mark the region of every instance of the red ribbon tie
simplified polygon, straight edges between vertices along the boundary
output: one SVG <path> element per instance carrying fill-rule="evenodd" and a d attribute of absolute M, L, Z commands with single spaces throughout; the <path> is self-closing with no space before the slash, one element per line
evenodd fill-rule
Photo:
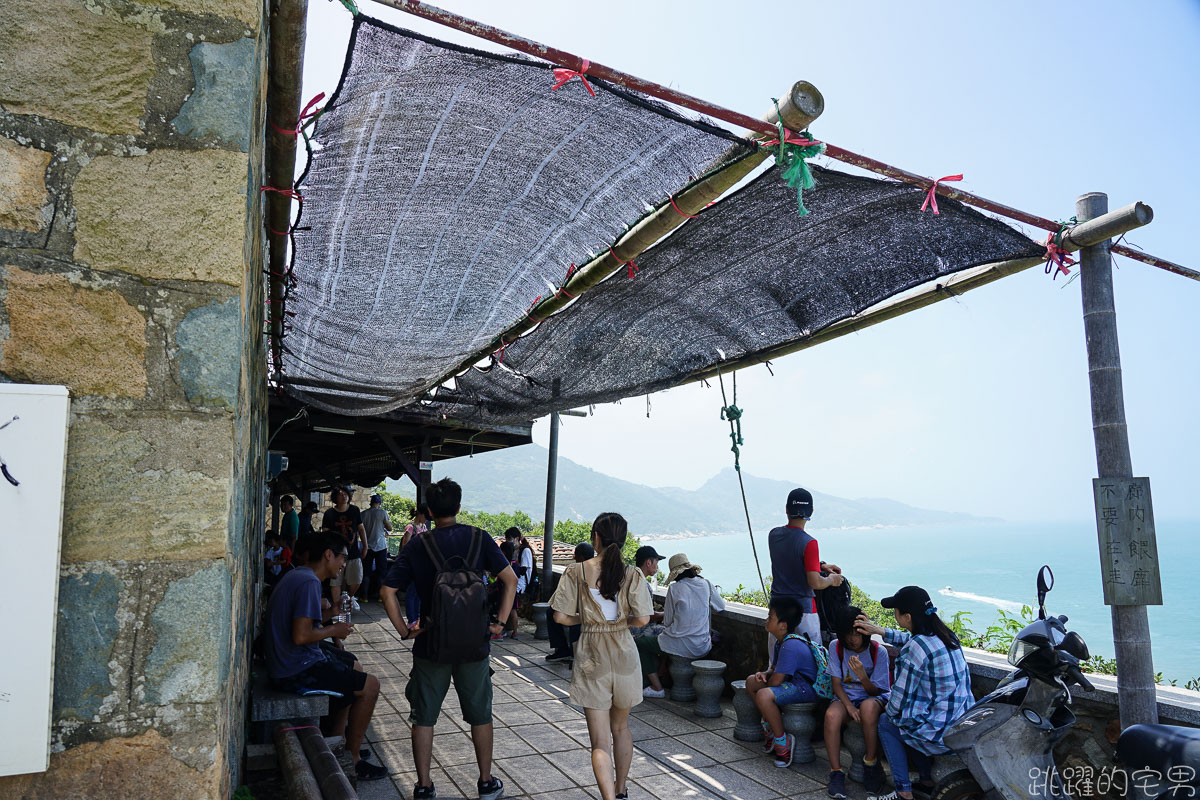
<path fill-rule="evenodd" d="M 820 144 L 820 141 L 799 137 L 790 130 L 785 128 L 784 131 L 786 143 L 802 146 L 808 146 Z M 760 142 L 761 146 L 766 147 L 771 147 L 779 145 L 779 139 L 778 138 Z"/>
<path fill-rule="evenodd" d="M 941 215 L 938 207 L 936 190 L 939 184 L 945 182 L 954 182 L 963 180 L 963 174 L 957 174 L 943 177 L 933 181 L 932 185 L 927 192 L 921 211 L 923 212 L 931 205 L 934 215 Z"/>
<path fill-rule="evenodd" d="M 1065 275 L 1070 275 L 1070 266 L 1076 263 L 1075 259 L 1066 252 L 1058 247 L 1056 240 L 1056 234 L 1049 233 L 1045 242 L 1046 252 L 1045 256 L 1047 263 L 1046 271 L 1049 275 L 1052 271 L 1054 280 L 1060 272 Z"/>
<path fill-rule="evenodd" d="M 270 126 L 277 132 L 284 135 L 290 135 L 295 136 L 300 134 L 300 130 L 305 120 L 320 113 L 324 109 L 313 109 L 313 107 L 325 97 L 325 93 L 321 92 L 310 100 L 300 113 L 295 128 L 291 129 L 285 129 L 275 125 L 273 121 L 269 121 Z"/>
<path fill-rule="evenodd" d="M 582 59 L 581 69 L 577 71 L 564 68 L 553 68 L 553 75 L 558 82 L 551 87 L 552 91 L 560 88 L 573 78 L 578 77 L 593 98 L 597 95 L 585 77 L 591 63 L 586 59 Z"/>
<path fill-rule="evenodd" d="M 639 270 L 639 269 L 634 260 L 632 259 L 625 261 L 616 256 L 615 252 L 610 245 L 609 249 L 612 256 L 617 262 L 626 266 L 627 268 L 627 278 L 633 279 Z"/>
<path fill-rule="evenodd" d="M 276 193 L 297 201 L 302 203 L 303 199 L 300 193 L 292 189 L 284 189 L 268 186 L 261 186 L 259 191 L 266 192 L 271 192 Z"/>
<path fill-rule="evenodd" d="M 691 214 L 687 214 L 682 211 L 677 204 L 673 196 L 669 196 L 671 206 L 675 209 L 674 210 L 682 216 L 689 219 L 698 217 L 698 215 Z"/>

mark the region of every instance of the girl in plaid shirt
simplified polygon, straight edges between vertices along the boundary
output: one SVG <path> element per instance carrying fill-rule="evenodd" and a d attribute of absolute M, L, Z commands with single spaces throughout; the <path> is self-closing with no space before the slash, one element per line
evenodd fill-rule
<path fill-rule="evenodd" d="M 893 611 L 900 630 L 884 629 L 860 615 L 855 626 L 864 634 L 881 634 L 887 644 L 901 647 L 896 663 L 894 681 L 885 714 L 879 720 L 879 737 L 893 775 L 894 791 L 878 800 L 912 800 L 914 787 L 928 794 L 933 789 L 931 756 L 951 751 L 941 742 L 945 731 L 974 704 L 969 671 L 958 639 L 939 617 L 927 592 L 918 586 L 906 586 L 880 603 Z M 909 779 L 909 759 L 918 769 L 920 779 L 915 787 Z"/>

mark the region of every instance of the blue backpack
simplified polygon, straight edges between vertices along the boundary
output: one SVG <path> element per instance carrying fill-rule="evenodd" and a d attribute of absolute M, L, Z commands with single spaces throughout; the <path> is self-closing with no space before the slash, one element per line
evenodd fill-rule
<path fill-rule="evenodd" d="M 806 635 L 792 633 L 785 636 L 784 641 L 791 639 L 796 639 L 804 642 L 809 648 L 816 666 L 816 674 L 812 683 L 815 693 L 820 697 L 826 699 L 833 699 L 832 680 L 828 666 L 828 651 L 824 646 L 816 644 Z"/>

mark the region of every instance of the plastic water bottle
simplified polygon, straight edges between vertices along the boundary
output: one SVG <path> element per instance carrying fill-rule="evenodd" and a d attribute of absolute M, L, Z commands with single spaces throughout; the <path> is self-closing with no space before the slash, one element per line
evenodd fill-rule
<path fill-rule="evenodd" d="M 351 624 L 352 620 L 352 608 L 351 597 L 348 592 L 343 591 L 340 598 L 339 605 L 339 613 L 332 618 L 335 623 L 343 623 Z"/>

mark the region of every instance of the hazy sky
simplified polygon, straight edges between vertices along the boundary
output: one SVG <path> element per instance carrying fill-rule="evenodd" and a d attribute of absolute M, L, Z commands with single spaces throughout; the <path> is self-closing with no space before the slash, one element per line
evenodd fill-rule
<path fill-rule="evenodd" d="M 1112 209 L 1139 200 L 1154 206 L 1156 219 L 1128 239 L 1157 255 L 1200 269 L 1200 246 L 1186 238 L 1199 219 L 1197 133 L 1200 116 L 1200 3 L 1164 0 L 1139 5 L 1110 2 L 732 4 L 707 2 L 496 2 L 441 0 L 447 9 L 758 117 L 798 78 L 813 81 L 826 97 L 826 112 L 812 127 L 816 137 L 932 177 L 963 172 L 968 191 L 1051 218 L 1070 217 L 1078 194 L 1107 191 Z M 776 362 L 774 378 L 761 366 L 740 372 L 738 405 L 745 409 L 743 468 L 753 474 L 797 481 L 818 490 L 848 497 L 886 496 L 915 505 L 1019 519 L 1086 519 L 1092 515 L 1091 478 L 1096 476 L 1079 287 L 1037 269 Z M 1127 413 L 1135 474 L 1151 476 L 1157 517 L 1199 519 L 1200 418 L 1200 283 L 1118 257 L 1115 281 Z M 560 452 L 583 465 L 635 482 L 695 488 L 732 461 L 718 389 L 693 385 L 652 396 L 649 419 L 644 397 L 597 408 L 590 419 L 564 419 Z M 311 0 L 304 95 L 335 88 L 351 20 L 339 3 Z M 363 0 L 363 12 L 430 35 L 487 49 L 497 47 Z M 535 439 L 546 443 L 545 420 L 535 424 Z"/>

